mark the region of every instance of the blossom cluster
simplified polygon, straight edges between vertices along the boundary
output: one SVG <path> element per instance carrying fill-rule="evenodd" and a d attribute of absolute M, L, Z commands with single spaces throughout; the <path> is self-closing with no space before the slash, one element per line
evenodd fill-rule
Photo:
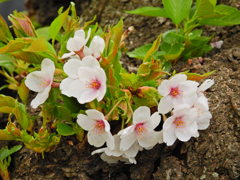
<path fill-rule="evenodd" d="M 86 38 L 84 30 L 79 30 L 75 32 L 74 37 L 70 38 L 67 43 L 67 48 L 70 52 L 63 55 L 62 57 L 63 59 L 68 58 L 68 61 L 64 64 L 63 68 L 64 72 L 69 76 L 60 82 L 60 89 L 63 94 L 69 97 L 74 97 L 82 104 L 90 102 L 96 99 L 101 102 L 106 92 L 106 76 L 104 70 L 100 66 L 99 62 L 100 56 L 104 49 L 105 45 L 104 40 L 99 36 L 94 36 L 91 42 L 89 47 L 86 47 L 90 37 L 91 28 L 89 30 Z M 53 85 L 53 80 L 55 68 L 54 63 L 49 59 L 43 59 L 41 66 L 41 71 L 36 71 L 29 74 L 26 78 L 25 84 L 29 89 L 38 93 L 37 95 L 31 103 L 32 107 L 36 108 L 47 100 L 50 90 Z"/>
<path fill-rule="evenodd" d="M 151 113 L 150 107 L 142 106 L 136 108 L 132 115 L 132 123 L 114 135 L 111 132 L 111 128 L 108 120 L 103 113 L 95 109 L 89 109 L 84 112 L 87 114 L 79 114 L 77 118 L 77 122 L 80 127 L 88 132 L 87 137 L 89 144 L 98 147 L 102 147 L 106 142 L 106 147 L 95 150 L 92 154 L 101 153 L 101 158 L 109 163 L 115 163 L 119 161 L 123 161 L 127 163 L 136 163 L 136 154 L 144 149 L 149 150 L 159 143 L 165 143 L 169 146 L 173 144 L 177 139 L 186 142 L 192 137 L 199 137 L 198 130 L 203 130 L 208 127 L 212 116 L 209 110 L 208 101 L 203 92 L 211 87 L 215 81 L 208 79 L 200 85 L 196 82 L 187 79 L 187 75 L 183 74 L 176 74 L 168 80 L 163 80 L 158 87 L 158 91 L 161 98 L 159 103 L 157 112 Z M 61 59 L 68 59 L 62 68 L 68 77 L 62 80 L 59 87 L 63 95 L 76 98 L 80 104 L 85 104 L 94 100 L 101 101 L 105 96 L 107 89 L 107 78 L 104 70 L 101 66 L 99 62 L 105 47 L 104 40 L 99 36 L 94 36 L 89 44 L 91 29 L 86 36 L 84 30 L 79 30 L 75 32 L 74 37 L 70 38 L 67 43 L 67 48 L 70 52 L 63 55 Z M 26 78 L 25 84 L 29 89 L 38 93 L 31 103 L 32 108 L 36 108 L 47 100 L 50 91 L 53 84 L 55 67 L 53 62 L 49 59 L 43 59 L 41 66 L 41 71 L 31 72 Z M 162 118 L 164 122 L 162 130 L 158 131 L 156 129 L 159 125 Z"/>
<path fill-rule="evenodd" d="M 88 116 L 82 115 L 78 115 L 78 123 L 83 129 L 88 130 L 90 134 L 94 134 L 95 139 L 88 135 L 88 140 L 90 144 L 99 147 L 99 138 L 103 136 L 101 143 L 102 146 L 105 140 L 107 147 L 96 150 L 91 154 L 102 153 L 100 158 L 109 163 L 114 163 L 121 161 L 128 163 L 136 163 L 135 158 L 138 152 L 144 149 L 148 150 L 153 148 L 156 144 L 165 142 L 169 146 L 173 144 L 178 139 L 185 142 L 189 140 L 192 137 L 198 137 L 199 135 L 198 130 L 205 130 L 209 125 L 211 117 L 211 113 L 209 111 L 208 101 L 204 94 L 204 91 L 213 85 L 214 81 L 209 79 L 199 86 L 199 83 L 193 81 L 187 80 L 187 76 L 184 74 L 178 74 L 169 79 L 163 81 L 158 88 L 159 93 L 163 96 L 160 101 L 158 109 L 159 110 L 151 115 L 150 107 L 142 106 L 136 109 L 133 114 L 133 124 L 124 129 L 123 129 L 113 136 L 111 135 L 108 122 L 105 120 L 103 115 L 99 112 L 99 116 L 94 120 L 91 115 L 88 114 L 90 110 L 87 111 Z M 162 131 L 155 131 L 161 120 L 160 114 L 164 115 L 170 112 L 171 111 L 172 115 L 164 121 Z M 114 145 L 109 146 L 109 141 L 114 141 Z"/>

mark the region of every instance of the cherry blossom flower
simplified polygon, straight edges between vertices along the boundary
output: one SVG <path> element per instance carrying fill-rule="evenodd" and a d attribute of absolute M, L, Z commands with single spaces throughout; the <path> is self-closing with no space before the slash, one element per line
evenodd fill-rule
<path fill-rule="evenodd" d="M 74 33 L 74 37 L 70 38 L 67 43 L 67 47 L 66 47 L 70 52 L 71 53 L 67 53 L 63 54 L 62 58 L 68 58 L 72 56 L 77 56 L 78 54 L 81 58 L 83 51 L 84 50 L 82 50 L 87 43 L 90 37 L 91 31 L 91 29 L 89 29 L 87 34 L 87 38 L 84 31 L 85 30 L 79 30 Z"/>
<path fill-rule="evenodd" d="M 67 50 L 71 51 L 69 52 L 71 53 L 65 53 L 62 57 L 62 58 L 66 58 L 73 57 L 82 59 L 83 57 L 91 55 L 99 60 L 100 56 L 103 51 L 105 47 L 105 43 L 103 39 L 99 36 L 94 36 L 91 42 L 89 47 L 86 46 L 90 36 L 91 29 L 89 29 L 87 37 L 85 37 L 85 33 L 83 30 L 79 30 L 75 32 L 74 37 L 69 39 L 67 43 Z"/>
<path fill-rule="evenodd" d="M 88 131 L 87 137 L 88 139 L 89 144 L 94 146 L 97 147 L 101 147 L 106 141 L 106 143 L 109 148 L 110 149 L 114 149 L 114 139 L 110 131 L 110 126 L 108 122 L 102 113 L 96 110 L 92 109 L 88 110 L 86 110 L 86 114 L 88 115 L 80 114 L 78 116 L 77 122 L 84 130 Z"/>
<path fill-rule="evenodd" d="M 83 50 L 83 52 L 85 56 L 90 55 L 94 56 L 95 58 L 99 59 L 101 54 L 103 51 L 105 47 L 105 43 L 103 39 L 104 38 L 102 38 L 99 36 L 94 36 L 94 37 L 91 42 L 89 47 L 85 46 Z"/>
<path fill-rule="evenodd" d="M 100 157 L 101 157 L 101 159 L 111 164 L 113 163 L 117 163 L 119 161 L 123 161 L 123 162 L 136 164 L 136 162 L 135 158 L 139 150 L 143 150 L 142 149 L 138 144 L 136 141 L 129 149 L 125 151 L 121 151 L 120 148 L 120 142 L 121 140 L 119 135 L 114 135 L 114 141 L 115 145 L 114 149 L 110 149 L 109 147 L 102 148 L 94 151 L 93 150 L 92 155 L 98 153 L 102 153 Z"/>
<path fill-rule="evenodd" d="M 199 130 L 203 130 L 207 129 L 210 124 L 210 120 L 212 117 L 211 113 L 209 112 L 208 99 L 204 96 L 200 96 L 202 97 L 199 97 L 195 103 L 194 102 L 193 108 L 195 108 L 197 112 L 197 116 L 196 120 L 198 127 Z"/>
<path fill-rule="evenodd" d="M 55 69 L 54 62 L 49 59 L 43 59 L 42 63 L 41 64 L 41 71 L 34 71 L 27 75 L 25 82 L 26 85 L 29 89 L 38 93 L 36 97 L 32 100 L 31 105 L 33 108 L 37 108 L 37 107 L 45 102 L 49 96 L 49 91 L 50 93 L 52 82 L 53 84 L 53 80 Z"/>
<path fill-rule="evenodd" d="M 133 116 L 133 125 L 130 126 L 122 130 L 117 134 L 119 134 L 121 139 L 120 146 L 120 150 L 125 151 L 127 150 L 137 141 L 141 147 L 145 148 L 149 148 L 154 146 L 158 141 L 158 139 L 157 139 L 159 136 L 156 131 L 153 130 L 159 125 L 161 117 L 160 116 L 157 111 L 156 113 L 155 113 L 151 116 L 149 107 L 143 106 L 142 106 L 140 107 L 134 111 Z"/>
<path fill-rule="evenodd" d="M 191 108 L 187 105 L 181 105 L 183 106 L 176 108 L 178 109 L 173 110 L 173 115 L 166 120 L 163 125 L 163 141 L 169 146 L 171 145 L 178 139 L 185 142 L 189 140 L 192 136 L 194 137 L 198 137 L 199 135 L 198 130 L 198 126 L 196 120 L 198 114 L 197 113 L 196 109 L 192 108 Z"/>
<path fill-rule="evenodd" d="M 193 105 L 193 104 L 197 97 L 197 93 L 196 95 L 198 83 L 193 81 L 187 80 L 187 76 L 184 74 L 178 74 L 170 78 L 170 80 L 163 80 L 163 81 L 158 88 L 159 93 L 163 96 L 160 101 L 158 108 L 159 113 L 165 114 L 169 112 L 173 108 L 179 106 L 177 105 L 186 104 Z"/>
<path fill-rule="evenodd" d="M 77 98 L 78 102 L 82 104 L 93 101 L 95 99 L 99 100 L 100 102 L 103 98 L 106 92 L 106 75 L 103 69 L 101 68 L 99 63 L 94 57 L 90 56 L 87 56 L 82 59 L 82 61 L 78 59 L 71 59 L 66 63 L 65 63 L 63 68 L 65 72 L 69 77 L 63 80 L 60 85 L 60 88 L 63 94 L 68 96 Z"/>

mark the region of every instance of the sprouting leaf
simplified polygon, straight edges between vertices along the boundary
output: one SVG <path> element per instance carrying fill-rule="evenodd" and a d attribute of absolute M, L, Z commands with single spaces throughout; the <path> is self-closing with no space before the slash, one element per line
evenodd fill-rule
<path fill-rule="evenodd" d="M 11 56 L 7 54 L 0 54 L 0 67 L 4 67 L 9 73 L 13 73 L 14 69 L 15 69 L 15 67 L 13 63 L 14 58 Z"/>
<path fill-rule="evenodd" d="M 142 46 L 141 46 L 137 48 L 130 52 L 127 52 L 127 55 L 132 58 L 143 59 L 144 59 L 144 58 L 146 54 L 152 46 L 152 44 L 147 44 Z"/>
<path fill-rule="evenodd" d="M 202 74 L 192 73 L 187 72 L 183 73 L 186 74 L 188 78 L 188 80 L 197 81 L 203 80 L 204 79 L 208 77 L 214 73 L 216 71 L 210 71 L 212 72 L 205 73 L 201 75 Z"/>
<path fill-rule="evenodd" d="M 140 7 L 142 8 L 138 8 L 134 10 L 128 11 L 126 11 L 127 13 L 132 14 L 147 16 L 160 17 L 167 17 L 167 14 L 163 8 L 155 7 Z"/>
<path fill-rule="evenodd" d="M 28 115 L 26 109 L 25 105 L 22 105 L 24 104 L 18 102 L 13 98 L 9 96 L 1 95 L 0 96 L 0 112 L 5 113 L 13 113 L 15 115 L 16 119 L 16 121 L 20 124 L 23 129 L 26 129 L 31 130 L 32 126 L 32 121 Z"/>
<path fill-rule="evenodd" d="M 43 37 L 48 41 L 50 39 L 49 30 L 50 27 L 48 26 L 46 27 L 42 27 L 36 30 L 36 32 L 38 37 Z"/>
<path fill-rule="evenodd" d="M 36 37 L 36 34 L 35 29 L 30 19 L 22 12 L 20 12 L 14 11 L 12 15 L 11 13 L 8 17 L 11 22 L 13 26 L 14 32 L 17 37 L 30 37 L 28 36 Z"/>
<path fill-rule="evenodd" d="M 62 123 L 58 123 L 57 125 L 57 129 L 56 129 L 59 134 L 63 136 L 68 136 L 76 134 L 75 133 L 75 132 L 72 127 L 66 124 Z"/>
<path fill-rule="evenodd" d="M 191 11 L 192 0 L 163 0 L 164 9 L 167 14 L 167 15 L 174 23 L 174 24 L 178 25 L 185 19 L 189 17 L 190 9 Z"/>
<path fill-rule="evenodd" d="M 162 36 L 161 33 L 153 43 L 151 48 L 148 50 L 143 60 L 143 62 L 145 62 L 149 61 L 151 56 L 158 50 L 161 42 L 161 38 Z"/>
<path fill-rule="evenodd" d="M 28 97 L 29 93 L 29 90 L 26 86 L 24 82 L 25 81 L 23 81 L 18 88 L 18 91 L 17 92 L 20 98 L 25 105 L 27 102 Z"/>
<path fill-rule="evenodd" d="M 18 145 L 14 146 L 12 148 L 8 149 L 9 148 L 4 148 L 0 149 L 0 160 L 4 160 L 5 159 L 12 154 L 18 151 L 22 148 L 22 145 Z"/>
<path fill-rule="evenodd" d="M 200 22 L 201 25 L 205 25 L 222 26 L 229 26 L 236 25 L 240 24 L 240 11 L 237 9 L 229 6 L 223 5 L 217 5 L 214 12 L 220 16 L 218 17 L 211 17 L 202 19 Z"/>
<path fill-rule="evenodd" d="M 4 42 L 5 43 L 6 43 L 13 39 L 12 35 L 10 31 L 6 22 L 0 14 L 0 41 Z"/>
<path fill-rule="evenodd" d="M 197 0 L 196 4 L 196 8 L 195 12 L 193 16 L 193 18 L 204 18 L 215 17 L 219 17 L 219 15 L 214 12 L 214 9 L 216 4 L 216 0 Z"/>
<path fill-rule="evenodd" d="M 49 30 L 49 35 L 51 39 L 55 40 L 55 39 L 57 35 L 61 29 L 68 16 L 69 11 L 69 7 L 68 9 L 58 16 L 51 24 Z"/>

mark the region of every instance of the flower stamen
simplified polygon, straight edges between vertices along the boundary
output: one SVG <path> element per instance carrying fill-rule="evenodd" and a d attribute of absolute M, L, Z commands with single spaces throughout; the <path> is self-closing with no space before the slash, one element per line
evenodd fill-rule
<path fill-rule="evenodd" d="M 173 123 L 175 124 L 176 128 L 180 128 L 184 127 L 185 123 L 183 119 L 183 117 L 179 116 L 181 117 L 176 117 Z"/>
<path fill-rule="evenodd" d="M 97 90 L 101 87 L 101 83 L 96 79 L 97 80 L 93 80 L 89 85 L 89 87 L 95 90 Z"/>
<path fill-rule="evenodd" d="M 172 97 L 176 97 L 177 96 L 180 94 L 180 91 L 178 87 L 175 87 L 170 89 L 170 94 Z"/>
<path fill-rule="evenodd" d="M 96 129 L 98 133 L 102 133 L 105 129 L 105 124 L 103 120 L 96 120 L 95 126 L 95 130 Z"/>
<path fill-rule="evenodd" d="M 144 123 L 139 123 L 135 125 L 135 131 L 137 134 L 138 135 L 142 135 L 146 130 L 145 125 L 144 127 Z"/>

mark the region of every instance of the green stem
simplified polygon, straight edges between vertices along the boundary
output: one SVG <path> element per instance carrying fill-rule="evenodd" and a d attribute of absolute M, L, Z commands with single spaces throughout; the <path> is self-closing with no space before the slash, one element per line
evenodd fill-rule
<path fill-rule="evenodd" d="M 117 107 L 121 102 L 123 99 L 121 98 L 113 107 L 105 117 L 106 117 L 107 120 L 112 113 Z"/>

